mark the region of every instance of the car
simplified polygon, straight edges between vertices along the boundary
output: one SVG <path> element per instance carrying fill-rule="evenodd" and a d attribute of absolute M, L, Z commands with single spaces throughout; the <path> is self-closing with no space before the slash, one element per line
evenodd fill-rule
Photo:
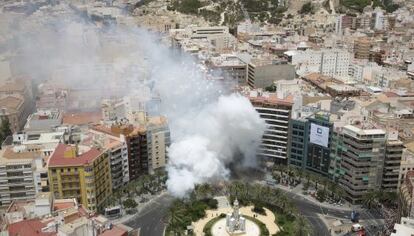
<path fill-rule="evenodd" d="M 364 227 L 360 224 L 356 224 L 352 225 L 352 231 L 355 232 L 359 232 L 364 230 Z"/>

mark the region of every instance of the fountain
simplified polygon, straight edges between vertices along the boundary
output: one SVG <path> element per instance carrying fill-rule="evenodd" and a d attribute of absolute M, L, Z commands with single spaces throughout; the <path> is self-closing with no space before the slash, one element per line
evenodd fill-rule
<path fill-rule="evenodd" d="M 246 231 L 246 219 L 240 215 L 239 208 L 239 203 L 237 199 L 235 199 L 233 206 L 233 212 L 227 214 L 226 217 L 226 228 L 227 232 L 231 235 L 244 234 Z"/>

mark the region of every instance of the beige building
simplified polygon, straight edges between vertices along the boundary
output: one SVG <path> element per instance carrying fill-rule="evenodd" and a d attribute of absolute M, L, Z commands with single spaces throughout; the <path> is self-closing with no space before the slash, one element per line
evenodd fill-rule
<path fill-rule="evenodd" d="M 365 37 L 359 37 L 361 38 L 357 38 L 354 42 L 354 58 L 359 59 L 369 59 L 370 55 L 371 43 L 370 39 Z"/>
<path fill-rule="evenodd" d="M 20 131 L 24 126 L 28 117 L 32 111 L 34 107 L 33 102 L 33 97 L 30 84 L 27 82 L 20 80 L 14 81 L 8 81 L 0 85 L 0 118 L 8 117 L 11 127 L 12 132 Z"/>
<path fill-rule="evenodd" d="M 44 167 L 44 161 L 41 152 L 28 152 L 22 146 L 18 147 L 12 147 L 8 146 L 0 150 L 0 206 L 9 205 L 14 200 L 25 200 L 34 199 L 37 192 L 48 191 L 47 176 L 47 171 Z"/>

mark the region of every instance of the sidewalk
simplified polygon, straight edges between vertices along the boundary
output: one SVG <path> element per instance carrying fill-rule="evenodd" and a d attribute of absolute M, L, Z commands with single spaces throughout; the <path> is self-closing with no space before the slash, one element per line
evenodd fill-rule
<path fill-rule="evenodd" d="M 167 193 L 167 191 L 162 191 L 160 194 L 153 197 L 146 202 L 144 203 L 139 204 L 137 208 L 137 212 L 136 213 L 131 215 L 127 214 L 126 214 L 119 218 L 112 220 L 112 223 L 115 224 L 122 223 L 122 224 L 127 222 L 131 220 L 135 217 L 139 216 L 140 213 L 149 205 L 155 200 Z"/>

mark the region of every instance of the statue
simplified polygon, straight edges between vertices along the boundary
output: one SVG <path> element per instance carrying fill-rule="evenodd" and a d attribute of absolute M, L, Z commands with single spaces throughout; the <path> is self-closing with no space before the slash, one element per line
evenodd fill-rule
<path fill-rule="evenodd" d="M 240 216 L 239 207 L 239 203 L 237 199 L 235 199 L 233 206 L 233 211 L 232 213 L 228 213 L 226 217 L 226 228 L 227 232 L 231 235 L 241 234 L 245 233 L 245 221 L 246 221 L 244 217 Z"/>

